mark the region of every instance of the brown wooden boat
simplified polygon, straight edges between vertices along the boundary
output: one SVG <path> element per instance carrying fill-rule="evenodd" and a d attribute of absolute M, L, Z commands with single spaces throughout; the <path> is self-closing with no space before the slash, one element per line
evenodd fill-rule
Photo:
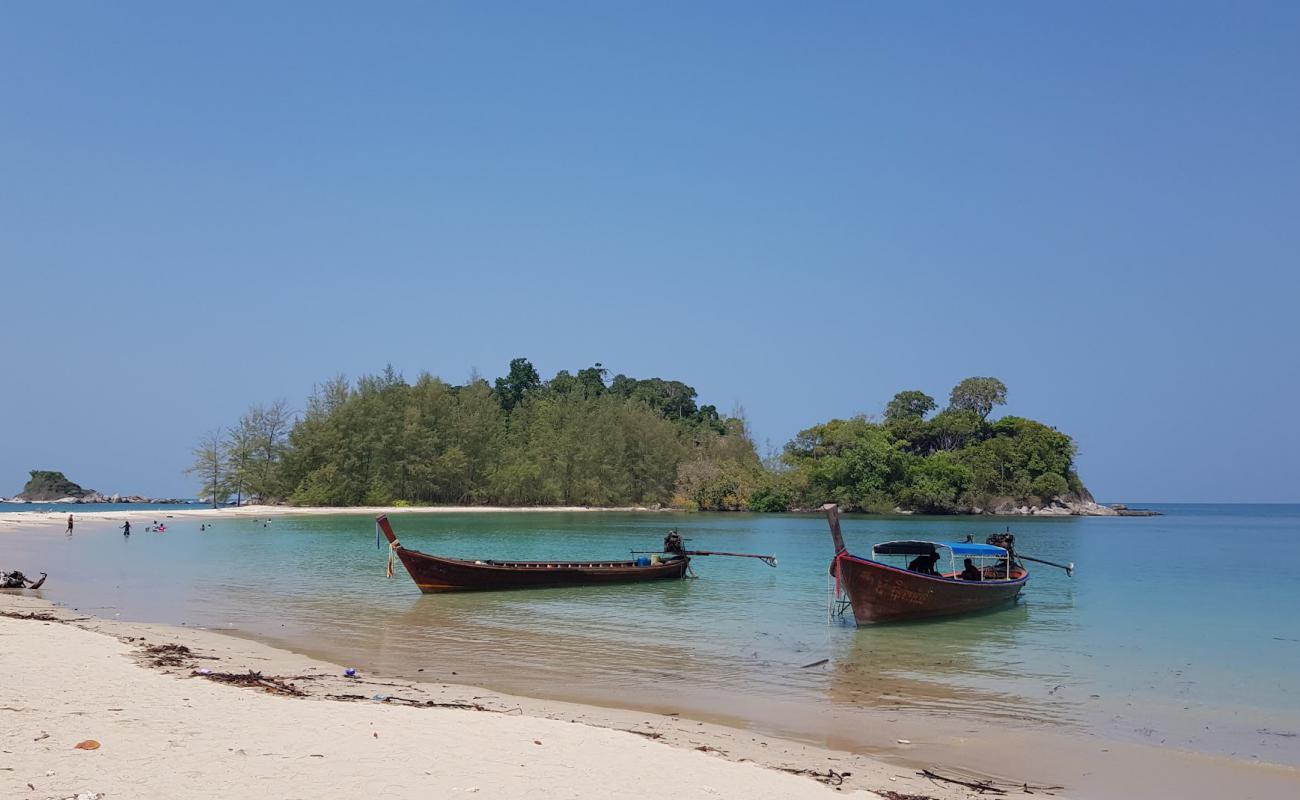
<path fill-rule="evenodd" d="M 578 561 L 570 562 L 548 561 L 539 562 L 523 561 L 467 560 L 430 555 L 403 547 L 393 532 L 389 519 L 386 515 L 377 517 L 377 523 L 399 559 L 422 592 L 430 593 L 564 587 L 627 583 L 684 578 L 690 563 L 689 554 L 667 554 L 661 558 L 646 558 L 633 561 Z"/>
<path fill-rule="evenodd" d="M 837 549 L 830 570 L 836 581 L 835 598 L 844 597 L 858 625 L 956 615 L 990 609 L 1014 600 L 1028 582 L 1028 571 L 1008 549 L 990 544 L 917 541 L 886 542 L 873 547 L 871 560 L 847 552 L 840 529 L 838 509 L 833 503 L 824 506 Z M 891 565 L 876 559 L 884 556 L 899 556 L 912 561 L 907 567 Z M 971 562 L 975 572 L 956 570 L 956 561 L 959 557 Z M 945 571 L 933 569 L 945 554 L 949 560 Z"/>

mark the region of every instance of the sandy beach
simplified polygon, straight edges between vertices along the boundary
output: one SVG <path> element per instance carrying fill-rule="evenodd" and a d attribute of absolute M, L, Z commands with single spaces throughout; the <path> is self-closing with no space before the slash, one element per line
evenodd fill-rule
<path fill-rule="evenodd" d="M 344 678 L 344 668 L 213 632 L 95 619 L 16 592 L 0 592 L 0 734 L 0 797 L 205 798 L 259 795 L 288 798 L 473 796 L 489 798 L 563 797 L 799 798 L 916 796 L 946 800 L 967 794 L 918 776 L 916 767 L 819 749 L 681 719 L 518 698 L 455 685 L 414 683 L 373 675 Z M 193 671 L 279 676 L 303 696 L 214 682 Z M 168 660 L 147 652 L 158 645 L 181 645 L 190 651 Z M 75 746 L 91 739 L 100 746 L 90 751 Z"/>

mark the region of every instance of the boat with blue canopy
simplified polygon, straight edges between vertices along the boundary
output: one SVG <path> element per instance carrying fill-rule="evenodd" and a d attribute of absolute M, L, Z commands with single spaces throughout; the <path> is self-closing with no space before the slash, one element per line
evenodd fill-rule
<path fill-rule="evenodd" d="M 848 553 L 840 529 L 838 507 L 829 503 L 824 506 L 837 550 L 830 570 L 836 584 L 832 608 L 851 609 L 858 625 L 948 616 L 980 611 L 1011 603 L 1016 599 L 1028 581 L 1028 571 L 1014 553 L 1013 536 L 999 534 L 991 538 L 1000 543 L 991 543 L 903 540 L 880 543 L 872 547 L 870 559 Z"/>

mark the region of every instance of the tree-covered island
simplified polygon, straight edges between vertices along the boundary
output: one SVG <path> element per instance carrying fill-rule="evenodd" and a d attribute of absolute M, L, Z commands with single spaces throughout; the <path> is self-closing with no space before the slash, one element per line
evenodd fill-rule
<path fill-rule="evenodd" d="M 208 434 L 196 449 L 192 473 L 202 484 L 201 494 L 216 503 L 229 497 L 325 506 L 435 504 L 622 506 L 665 506 L 704 510 L 787 511 L 833 501 L 848 509 L 872 512 L 1007 513 L 1032 508 L 1062 514 L 1098 509 L 1074 469 L 1075 445 L 1070 437 L 1042 423 L 1016 416 L 991 417 L 1006 401 L 1007 387 L 997 378 L 971 377 L 954 386 L 944 407 L 920 390 L 899 391 L 878 420 L 863 416 L 831 420 L 803 430 L 778 453 L 760 457 L 742 415 L 729 416 L 697 401 L 697 390 L 677 380 L 610 375 L 600 364 L 543 380 L 528 359 L 512 360 L 508 374 L 491 383 L 477 376 L 458 386 L 424 373 L 411 384 L 392 369 L 351 382 L 340 376 L 315 387 L 304 411 L 295 415 L 284 401 L 251 408 L 233 427 Z"/>

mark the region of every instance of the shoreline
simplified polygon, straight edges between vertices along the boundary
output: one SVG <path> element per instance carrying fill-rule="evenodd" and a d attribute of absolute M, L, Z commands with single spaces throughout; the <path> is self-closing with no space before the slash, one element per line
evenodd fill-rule
<path fill-rule="evenodd" d="M 869 799 L 899 795 L 946 800 L 967 797 L 964 788 L 919 776 L 920 766 L 825 749 L 680 717 L 520 697 L 467 686 L 404 680 L 373 673 L 344 678 L 344 667 L 217 631 L 103 619 L 63 609 L 21 590 L 0 592 L 0 668 L 8 678 L 0 689 L 8 758 L 0 760 L 0 787 L 35 785 L 33 797 L 65 797 L 86 793 L 139 797 L 202 797 L 220 796 L 290 784 L 315 797 L 351 797 L 387 782 L 389 792 L 482 792 L 485 797 L 532 797 L 540 785 L 580 798 L 643 797 L 642 781 L 655 781 L 656 791 L 683 797 L 826 798 L 838 791 Z M 475 751 L 469 763 L 435 758 L 413 770 L 391 750 L 432 737 L 444 751 L 453 740 Z M 299 697 L 207 681 L 196 670 L 242 675 L 251 670 L 302 693 Z M 155 727 L 167 738 L 166 753 L 200 763 L 185 764 L 186 785 L 174 764 L 142 770 L 142 762 L 159 763 L 157 745 L 147 742 Z M 188 650 L 168 658 L 145 654 L 145 645 L 182 646 Z M 102 743 L 97 753 L 80 752 L 71 745 L 90 737 Z M 232 763 L 257 765 L 255 778 L 230 774 Z M 196 728 L 196 719 L 210 714 L 223 721 Z M 373 744 L 364 760 L 355 760 L 351 749 Z M 186 710 L 167 706 L 168 695 L 179 694 Z M 259 747 L 303 751 L 291 754 L 253 751 Z M 969 772 L 943 771 L 945 775 L 972 780 Z M 518 771 L 507 760 L 521 758 Z M 472 777 L 457 775 L 471 766 Z"/>
<path fill-rule="evenodd" d="M 380 724 L 391 737 L 472 739 L 483 734 L 480 719 L 521 718 L 539 724 L 583 728 L 577 753 L 628 766 L 647 760 L 645 746 L 671 751 L 655 755 L 698 788 L 709 780 L 697 758 L 755 770 L 714 784 L 707 797 L 826 797 L 818 789 L 865 798 L 909 797 L 913 800 L 953 800 L 975 796 L 963 787 L 923 777 L 922 768 L 961 780 L 992 780 L 1011 797 L 1190 799 L 1226 796 L 1247 800 L 1287 796 L 1300 787 L 1300 770 L 1261 762 L 1091 738 L 1068 738 L 1008 722 L 962 735 L 908 717 L 912 739 L 866 752 L 829 731 L 821 741 L 803 741 L 759 732 L 742 719 L 719 719 L 693 713 L 687 703 L 652 710 L 538 698 L 430 679 L 409 679 L 364 669 L 357 680 L 342 677 L 345 666 L 270 644 L 248 633 L 104 619 L 52 604 L 29 590 L 0 590 L 0 668 L 7 677 L 0 689 L 0 710 L 6 710 L 6 749 L 17 756 L 0 762 L 0 789 L 22 772 L 39 777 L 69 758 L 71 742 L 37 739 L 57 725 L 47 719 L 61 707 L 85 705 L 101 668 L 115 668 L 113 709 L 142 704 L 153 712 L 120 721 L 175 728 L 185 723 L 157 701 L 161 686 L 194 699 L 192 668 L 287 677 L 306 697 L 265 697 L 263 693 L 235 686 L 211 686 L 213 725 L 167 741 L 169 749 L 228 743 L 232 753 L 255 731 L 281 748 L 296 746 L 296 732 L 316 726 L 314 704 L 340 707 L 326 714 L 340 733 Z M 523 761 L 526 777 L 477 771 L 477 784 L 494 797 L 528 797 L 539 779 L 570 790 L 578 786 L 572 758 L 555 763 L 540 749 Z M 153 749 L 128 752 L 122 772 L 97 767 L 74 789 L 30 796 L 63 798 L 85 791 L 144 797 L 213 796 L 207 782 L 191 793 L 136 784 L 125 793 L 110 783 L 133 775 L 131 764 L 157 756 Z M 331 793 L 356 775 L 331 773 L 313 797 L 352 796 L 395 772 L 375 755 L 376 771 L 350 792 Z M 184 644 L 194 655 L 168 667 L 148 666 L 142 659 L 143 644 Z M 575 797 L 618 797 L 622 782 L 583 784 Z M 260 791 L 268 780 L 301 783 L 302 777 L 292 765 L 280 765 L 261 777 Z M 208 782 L 224 780 L 228 766 L 193 767 Z M 74 640 L 44 641 L 51 627 L 76 629 Z M 71 680 L 58 674 L 64 663 L 90 671 Z M 414 703 L 450 703 L 452 708 L 408 708 Z M 225 730 L 225 721 L 241 715 L 249 720 Z M 561 728 L 544 728 L 537 738 L 554 738 Z M 102 712 L 79 710 L 71 714 L 99 718 Z M 263 700 L 277 701 L 274 707 L 249 709 Z M 593 754 L 590 736 L 599 740 L 600 753 Z M 130 736 L 130 724 L 112 736 Z"/>
<path fill-rule="evenodd" d="M 114 521 L 163 518 L 192 519 L 250 518 L 294 516 L 364 516 L 418 514 L 506 513 L 579 513 L 602 512 L 641 513 L 688 513 L 677 509 L 640 507 L 535 506 L 531 507 L 481 506 L 368 506 L 351 507 L 259 505 L 246 505 L 237 507 L 178 509 L 151 509 L 93 510 L 82 512 L 71 510 L 49 511 L 8 511 L 0 505 L 0 526 L 32 524 L 45 525 L 64 525 L 69 514 L 78 521 Z"/>
<path fill-rule="evenodd" d="M 214 519 L 235 517 L 246 518 L 293 516 L 321 516 L 433 514 L 514 513 L 632 513 L 685 514 L 700 513 L 674 507 L 624 506 L 603 507 L 587 506 L 492 506 L 470 505 L 408 506 L 316 506 L 250 505 L 213 508 L 202 506 L 191 508 L 129 508 L 107 510 L 97 509 L 82 512 L 72 508 L 55 511 L 19 511 L 5 506 L 41 504 L 18 504 L 3 502 L 0 506 L 0 526 L 30 524 L 65 524 L 68 514 L 78 519 L 106 521 L 148 518 Z M 1098 506 L 1110 513 L 1054 513 L 1047 510 L 1021 513 L 998 514 L 987 512 L 978 514 L 924 515 L 909 511 L 900 511 L 893 515 L 865 515 L 882 518 L 933 517 L 938 518 L 961 517 L 1006 519 L 1147 516 L 1160 513 L 1145 510 L 1115 511 L 1103 506 Z M 790 515 L 820 515 L 818 508 L 781 512 Z M 708 512 L 713 513 L 760 513 L 756 512 Z"/>

